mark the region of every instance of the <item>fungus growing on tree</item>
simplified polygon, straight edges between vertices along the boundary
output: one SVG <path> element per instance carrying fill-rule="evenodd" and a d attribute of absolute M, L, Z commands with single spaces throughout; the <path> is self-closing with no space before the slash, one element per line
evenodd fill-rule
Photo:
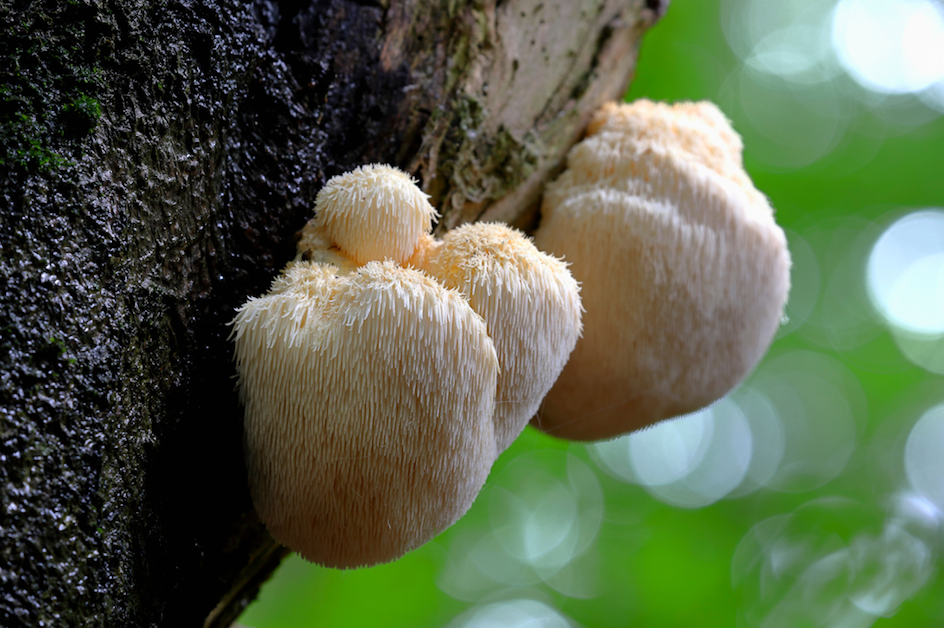
<path fill-rule="evenodd" d="M 428 196 L 417 187 L 410 176 L 395 168 L 385 165 L 377 164 L 360 167 L 331 179 L 316 198 L 315 216 L 305 230 L 320 232 L 328 242 L 337 247 L 358 266 L 368 261 L 390 259 L 400 265 L 412 256 L 422 235 L 429 233 L 438 214 L 428 201 Z"/>
<path fill-rule="evenodd" d="M 388 166 L 365 166 L 330 180 L 316 198 L 317 216 L 303 229 L 296 260 L 289 264 L 264 297 L 249 300 L 233 319 L 240 397 L 245 409 L 244 440 L 251 493 L 256 509 L 274 537 L 312 562 L 335 567 L 353 567 L 390 561 L 422 544 L 456 521 L 472 504 L 498 454 L 517 436 L 561 369 L 580 332 L 580 308 L 577 286 L 562 263 L 538 251 L 519 232 L 498 226 L 467 228 L 439 243 L 428 234 L 436 211 L 408 176 Z M 525 341 L 529 333 L 541 344 L 536 348 Z M 532 330 L 510 329 L 515 325 L 530 325 Z"/>
<path fill-rule="evenodd" d="M 550 434 L 577 440 L 604 439 L 704 407 L 728 392 L 748 374 L 769 346 L 778 327 L 789 288 L 790 259 L 783 231 L 776 225 L 770 205 L 742 169 L 741 141 L 721 112 L 711 103 L 660 104 L 639 100 L 629 105 L 605 105 L 588 127 L 588 137 L 570 151 L 566 170 L 545 190 L 541 223 L 534 237 L 538 248 L 564 258 L 582 287 L 584 334 L 533 423 Z"/>
<path fill-rule="evenodd" d="M 501 371 L 498 377 L 495 419 L 498 452 L 507 448 L 522 431 L 559 375 L 576 343 L 581 331 L 581 306 L 578 285 L 563 262 L 540 251 L 518 231 L 503 224 L 475 223 L 461 226 L 446 234 L 440 244 L 427 253 L 423 269 L 443 283 L 465 295 L 473 309 L 484 318 L 497 352 Z"/>
<path fill-rule="evenodd" d="M 245 408 L 245 443 L 251 492 L 256 509 L 275 539 L 314 562 L 334 567 L 351 567 L 389 561 L 425 542 L 459 518 L 473 502 L 495 458 L 493 414 L 498 361 L 483 322 L 459 295 L 419 272 L 387 262 L 372 261 L 346 274 L 336 266 L 305 262 L 293 263 L 263 298 L 250 300 L 235 319 L 241 395 Z"/>

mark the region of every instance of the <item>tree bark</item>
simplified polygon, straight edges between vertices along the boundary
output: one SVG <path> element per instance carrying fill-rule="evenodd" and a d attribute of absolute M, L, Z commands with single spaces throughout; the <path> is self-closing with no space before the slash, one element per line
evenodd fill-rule
<path fill-rule="evenodd" d="M 456 0 L 424 1 L 282 0 L 137 3 L 129 0 L 2 1 L 1 180 L 3 199 L 0 235 L 0 626 L 225 626 L 234 620 L 286 553 L 268 537 L 249 500 L 241 447 L 241 412 L 235 392 L 228 322 L 247 297 L 261 294 L 294 252 L 293 234 L 310 218 L 315 195 L 327 178 L 364 163 L 387 162 L 413 172 L 442 213 L 439 232 L 468 221 L 491 219 L 531 227 L 544 182 L 555 173 L 596 107 L 625 93 L 641 35 L 661 14 L 666 3 L 641 0 Z"/>

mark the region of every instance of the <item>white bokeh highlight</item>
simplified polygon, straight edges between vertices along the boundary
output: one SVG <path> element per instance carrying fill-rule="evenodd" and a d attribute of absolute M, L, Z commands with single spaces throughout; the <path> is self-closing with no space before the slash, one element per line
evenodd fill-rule
<path fill-rule="evenodd" d="M 603 521 L 604 511 L 603 491 L 595 472 L 584 462 L 565 452 L 547 450 L 517 457 L 508 467 L 493 475 L 489 485 L 467 518 L 485 517 L 477 526 L 466 526 L 466 532 L 456 536 L 450 544 L 448 561 L 438 583 L 443 592 L 457 599 L 469 601 L 484 601 L 501 592 L 512 590 L 546 586 L 567 597 L 584 599 L 600 594 L 593 545 Z"/>
<path fill-rule="evenodd" d="M 795 0 L 788 2 L 769 2 L 762 0 L 726 0 L 722 6 L 722 23 L 728 43 L 749 68 L 771 75 L 778 76 L 793 82 L 810 84 L 829 81 L 842 71 L 836 62 L 832 46 L 830 26 L 832 2 L 820 0 Z"/>
<path fill-rule="evenodd" d="M 838 361 L 817 352 L 796 351 L 768 359 L 743 385 L 705 410 L 658 424 L 647 429 L 589 447 L 592 456 L 605 471 L 624 481 L 639 485 L 665 503 L 688 508 L 701 508 L 726 497 L 738 497 L 763 487 L 789 492 L 801 492 L 818 488 L 841 473 L 855 450 L 861 425 L 866 421 L 867 407 L 865 395 L 854 375 Z"/>
<path fill-rule="evenodd" d="M 907 440 L 905 450 L 905 467 L 908 480 L 913 490 L 925 498 L 939 510 L 944 510 L 944 405 L 938 405 L 928 411 L 920 418 L 912 429 Z"/>
<path fill-rule="evenodd" d="M 935 0 L 721 0 L 721 22 L 729 47 L 740 59 L 715 97 L 724 110 L 738 122 L 753 160 L 776 172 L 808 166 L 839 150 L 844 164 L 865 163 L 886 135 L 928 123 L 944 113 L 944 6 Z M 888 123 L 879 134 L 872 129 L 861 134 L 866 109 Z"/>
<path fill-rule="evenodd" d="M 529 599 L 517 599 L 493 603 L 477 607 L 461 615 L 448 625 L 449 628 L 571 628 L 575 625 L 557 610 L 545 603 Z"/>
<path fill-rule="evenodd" d="M 912 362 L 933 373 L 944 374 L 944 210 L 932 208 L 912 212 L 891 224 L 875 242 L 867 262 L 867 283 L 871 304 L 887 325 L 902 353 Z"/>
<path fill-rule="evenodd" d="M 836 7 L 832 23 L 832 41 L 840 62 L 847 72 L 863 87 L 876 92 L 891 94 L 902 94 L 919 92 L 944 79 L 944 14 L 939 4 L 930 0 L 840 0 Z"/>
<path fill-rule="evenodd" d="M 783 441 L 783 456 L 776 470 L 766 484 L 770 488 L 790 492 L 808 491 L 821 486 L 842 472 L 855 449 L 860 427 L 866 421 L 867 405 L 865 395 L 855 376 L 839 362 L 823 354 L 809 351 L 796 351 L 768 359 L 749 380 L 749 385 L 767 399 L 779 418 Z"/>
<path fill-rule="evenodd" d="M 867 275 L 870 296 L 875 307 L 887 323 L 904 331 L 932 335 L 944 333 L 944 211 L 937 209 L 927 209 L 910 213 L 889 226 L 875 244 L 869 257 Z"/>
<path fill-rule="evenodd" d="M 710 443 L 714 426 L 713 411 L 709 408 L 702 411 L 670 421 L 666 421 L 649 429 L 630 434 L 627 439 L 631 466 L 640 483 L 650 486 L 662 486 L 679 480 L 690 474 L 702 461 Z"/>
<path fill-rule="evenodd" d="M 592 454 L 606 470 L 622 480 L 640 485 L 660 500 L 673 505 L 689 508 L 700 508 L 722 499 L 740 486 L 751 468 L 754 441 L 751 424 L 738 404 L 728 397 L 701 411 L 661 423 L 641 431 L 591 446 Z M 776 433 L 776 428 L 765 435 Z"/>

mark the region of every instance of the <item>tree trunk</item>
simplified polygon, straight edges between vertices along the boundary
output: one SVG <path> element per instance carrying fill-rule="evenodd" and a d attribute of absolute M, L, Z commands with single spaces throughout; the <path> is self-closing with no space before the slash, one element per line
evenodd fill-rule
<path fill-rule="evenodd" d="M 625 93 L 641 35 L 660 15 L 666 3 L 641 0 L 455 0 L 425 1 L 283 0 L 138 3 L 127 0 L 2 1 L 0 116 L 3 209 L 0 226 L 0 618 L 2 626 L 225 626 L 232 622 L 286 553 L 269 538 L 252 509 L 246 484 L 228 322 L 247 297 L 261 294 L 294 252 L 293 235 L 311 215 L 315 195 L 328 177 L 368 162 L 388 162 L 414 173 L 443 215 L 438 230 L 479 219 L 503 220 L 527 229 L 533 222 L 543 183 L 556 172 L 596 106 Z"/>

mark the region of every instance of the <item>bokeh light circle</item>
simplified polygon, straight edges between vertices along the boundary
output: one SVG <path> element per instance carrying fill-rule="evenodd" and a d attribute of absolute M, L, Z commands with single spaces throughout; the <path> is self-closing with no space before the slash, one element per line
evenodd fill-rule
<path fill-rule="evenodd" d="M 538 601 L 529 599 L 517 599 L 493 603 L 472 609 L 449 624 L 449 628 L 572 628 L 573 624 L 557 610 L 548 605 Z"/>
<path fill-rule="evenodd" d="M 748 423 L 752 441 L 751 458 L 740 486 L 729 494 L 733 497 L 739 497 L 765 486 L 774 476 L 782 462 L 785 449 L 785 432 L 777 412 L 768 398 L 750 386 L 743 385 L 731 393 L 730 397 L 741 410 Z"/>
<path fill-rule="evenodd" d="M 944 211 L 936 208 L 912 212 L 889 226 L 875 244 L 869 257 L 867 273 L 869 292 L 873 305 L 888 324 L 905 331 L 921 334 L 935 335 L 944 333 Z"/>
<path fill-rule="evenodd" d="M 944 510 L 944 405 L 938 405 L 925 413 L 918 421 L 912 429 L 907 440 L 905 450 L 905 468 L 909 482 L 914 490 L 925 497 L 939 509 Z"/>
<path fill-rule="evenodd" d="M 832 82 L 808 84 L 791 83 L 747 65 L 731 72 L 718 94 L 719 104 L 739 122 L 738 130 L 743 136 L 751 158 L 776 171 L 792 170 L 806 166 L 826 156 L 840 143 L 851 118 L 851 103 Z"/>
<path fill-rule="evenodd" d="M 840 0 L 835 9 L 832 26 L 832 40 L 840 62 L 851 76 L 863 86 L 875 92 L 897 94 L 920 92 L 944 78 L 944 13 L 938 4 L 929 0 Z"/>
<path fill-rule="evenodd" d="M 873 306 L 888 326 L 901 352 L 913 363 L 931 372 L 944 374 L 944 210 L 933 208 L 913 212 L 901 218 L 887 228 L 873 246 L 867 265 L 867 279 L 869 296 Z"/>
<path fill-rule="evenodd" d="M 783 438 L 783 459 L 766 485 L 778 490 L 793 492 L 812 490 L 838 475 L 845 467 L 856 446 L 859 424 L 864 422 L 867 408 L 865 395 L 855 377 L 839 362 L 822 354 L 808 351 L 797 351 L 769 359 L 748 381 L 749 385 L 766 398 L 778 416 Z"/>
<path fill-rule="evenodd" d="M 738 404 L 726 398 L 698 412 L 661 423 L 642 431 L 591 446 L 591 450 L 602 466 L 619 478 L 642 486 L 660 500 L 673 505 L 690 508 L 700 508 L 722 499 L 741 485 L 751 467 L 754 437 L 751 424 Z"/>
<path fill-rule="evenodd" d="M 754 0 L 726 0 L 722 6 L 722 23 L 729 45 L 748 67 L 796 83 L 814 83 L 832 80 L 841 70 L 834 58 L 829 24 L 832 4 L 821 0 L 794 0 L 790 2 L 769 2 Z"/>
<path fill-rule="evenodd" d="M 526 459 L 515 462 L 508 470 L 502 484 L 510 480 L 516 487 L 496 486 L 489 496 L 489 513 L 495 539 L 508 554 L 519 562 L 538 570 L 542 576 L 547 576 L 561 568 L 586 549 L 595 537 L 602 519 L 603 509 L 602 491 L 593 470 L 575 458 L 567 457 L 566 478 L 560 479 L 548 467 Z"/>
<path fill-rule="evenodd" d="M 628 435 L 630 462 L 634 472 L 641 484 L 652 486 L 664 485 L 678 480 L 689 474 L 703 459 L 710 441 L 713 428 L 713 417 L 710 408 Z"/>
<path fill-rule="evenodd" d="M 479 523 L 452 540 L 449 551 L 450 558 L 438 583 L 441 589 L 454 598 L 471 601 L 484 601 L 501 591 L 545 584 L 561 594 L 574 598 L 586 598 L 598 594 L 597 580 L 591 560 L 584 560 L 593 546 L 603 521 L 604 503 L 602 487 L 594 470 L 572 454 L 558 450 L 545 450 L 519 456 L 499 472 L 492 474 L 489 485 L 466 517 Z"/>

